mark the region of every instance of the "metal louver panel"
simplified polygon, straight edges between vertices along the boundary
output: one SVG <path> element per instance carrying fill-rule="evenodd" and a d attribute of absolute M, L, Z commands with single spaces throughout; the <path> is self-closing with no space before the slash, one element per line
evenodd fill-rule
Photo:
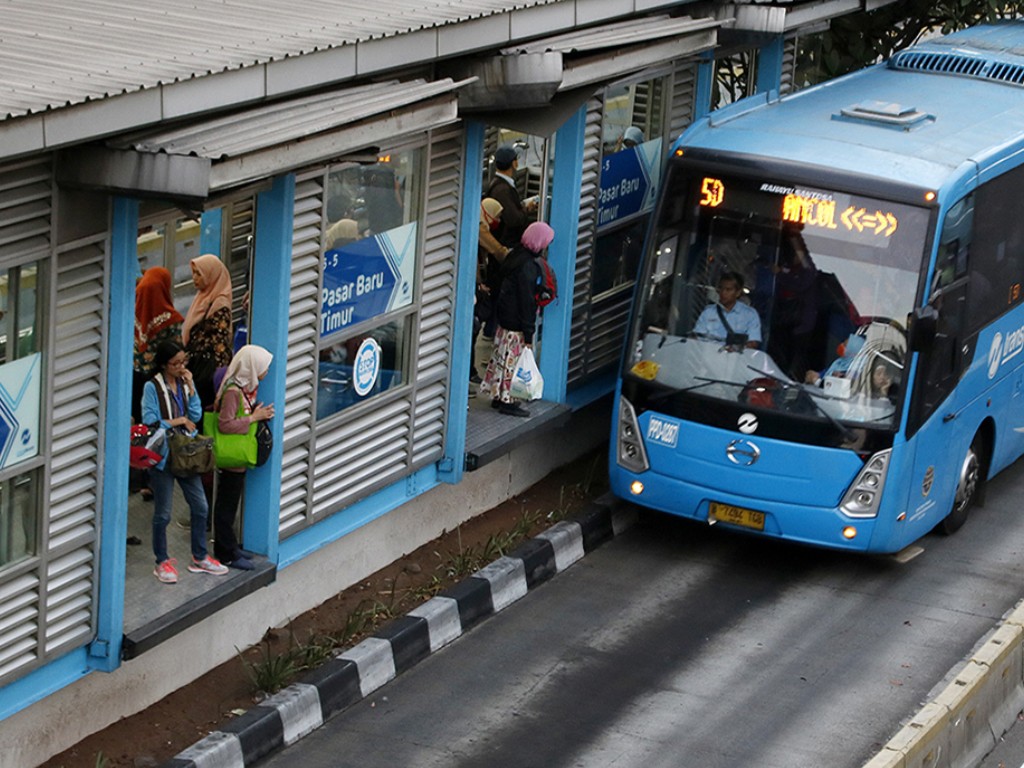
<path fill-rule="evenodd" d="M 411 471 L 439 459 L 443 454 L 447 404 L 447 382 L 449 377 L 457 253 L 457 236 L 461 195 L 462 133 L 457 127 L 434 132 L 431 145 L 426 205 L 423 268 L 415 382 L 416 388 L 413 403 L 413 417 Z"/>
<path fill-rule="evenodd" d="M 799 84 L 794 82 L 795 75 L 796 53 L 798 42 L 798 37 L 794 35 L 786 38 L 783 44 L 783 52 L 779 92 L 781 96 L 793 92 L 799 88 Z"/>
<path fill-rule="evenodd" d="M 589 333 L 593 251 L 597 214 L 600 181 L 602 100 L 599 96 L 588 101 L 584 140 L 582 177 L 579 214 L 579 236 L 577 245 L 571 330 L 567 380 L 569 388 L 581 382 L 587 371 L 587 338 Z"/>
<path fill-rule="evenodd" d="M 410 411 L 408 399 L 404 398 L 370 410 L 361 417 L 344 423 L 317 436 L 315 452 L 313 518 L 334 511 L 371 491 L 395 481 L 407 473 L 407 456 L 409 443 Z"/>
<path fill-rule="evenodd" d="M 92 634 L 94 571 L 99 495 L 101 436 L 99 427 L 103 422 L 103 405 L 98 387 L 83 389 L 80 382 L 104 380 L 106 305 L 104 296 L 106 256 L 102 242 L 95 242 L 58 255 L 56 268 L 55 345 L 52 361 L 53 396 L 50 477 L 47 510 L 47 544 L 43 646 L 47 654 L 85 642 Z"/>
<path fill-rule="evenodd" d="M 9 582 L 0 584 L 0 680 L 9 673 L 16 671 L 32 663 L 37 657 L 37 635 L 39 624 L 39 607 L 38 592 L 40 585 L 37 575 L 31 572 Z"/>
<path fill-rule="evenodd" d="M 50 245 L 52 202 L 50 159 L 35 159 L 0 167 L 0 261 L 24 254 L 47 249 Z"/>
<path fill-rule="evenodd" d="M 421 234 L 423 242 L 418 291 L 419 314 L 414 320 L 410 347 L 413 357 L 409 370 L 409 387 L 375 398 L 372 404 L 320 425 L 316 421 L 316 407 L 320 306 L 321 236 L 324 226 L 324 186 L 327 169 L 322 168 L 296 179 L 286 387 L 286 408 L 279 532 L 285 537 L 406 476 L 419 467 L 440 459 L 443 452 L 450 362 L 461 182 L 462 135 L 459 127 L 435 131 L 426 155 L 428 166 Z"/>
<path fill-rule="evenodd" d="M 694 111 L 695 88 L 697 73 L 697 65 L 693 63 L 683 62 L 676 65 L 672 80 L 672 94 L 670 102 L 669 129 L 670 146 L 679 136 L 692 122 Z"/>
<path fill-rule="evenodd" d="M 7 263 L 33 258 L 52 264 L 51 242 L 53 201 L 52 160 L 48 157 L 36 158 L 0 166 L 0 262 Z M 38 563 L 31 571 L 8 576 L 0 582 L 0 681 L 11 675 L 20 674 L 41 662 L 43 658 L 45 617 L 42 606 L 44 599 L 41 593 L 45 588 L 40 576 L 47 560 L 44 540 L 40 545 Z M 63 530 L 79 531 L 81 522 L 73 515 L 63 519 Z M 88 383 L 88 392 L 83 394 L 86 401 L 95 396 L 97 378 L 84 378 L 77 381 Z M 82 581 L 87 590 L 91 588 L 92 575 L 91 570 Z M 95 481 L 95 474 L 81 488 L 86 494 Z M 38 503 L 39 514 L 46 515 L 47 503 Z M 92 456 L 82 457 L 87 467 L 90 460 L 95 464 L 95 451 Z M 86 632 L 91 615 L 91 604 L 85 622 Z M 94 430 L 98 419 L 93 415 L 93 424 L 86 427 Z M 44 477 L 43 471 L 37 468 L 36 473 L 40 480 Z M 41 491 L 41 501 L 45 501 L 45 491 Z M 55 425 L 59 417 L 53 414 Z"/>
<path fill-rule="evenodd" d="M 242 299 L 249 290 L 250 267 L 252 251 L 251 247 L 255 237 L 255 217 L 256 205 L 255 196 L 233 200 L 227 207 L 226 212 L 228 223 L 227 261 L 232 282 L 232 292 L 233 322 L 236 327 L 240 320 L 247 320 L 247 313 L 243 306 Z"/>
<path fill-rule="evenodd" d="M 315 381 L 317 366 L 317 334 L 319 322 L 320 249 L 323 202 L 322 171 L 296 178 L 288 330 L 288 353 L 286 363 L 285 407 L 281 497 L 279 531 L 283 537 L 304 525 L 309 508 L 311 473 L 310 443 L 315 414 Z"/>

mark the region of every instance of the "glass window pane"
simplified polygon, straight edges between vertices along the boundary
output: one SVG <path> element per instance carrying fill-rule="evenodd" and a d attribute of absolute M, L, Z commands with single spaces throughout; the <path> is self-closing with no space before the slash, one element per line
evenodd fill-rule
<path fill-rule="evenodd" d="M 321 349 L 318 376 L 317 418 L 323 419 L 354 405 L 361 403 L 380 393 L 399 387 L 408 381 L 408 343 L 411 333 L 411 315 L 384 324 L 372 330 L 334 343 Z"/>
<path fill-rule="evenodd" d="M 13 351 L 9 349 L 9 344 L 15 319 L 11 311 L 10 281 L 9 272 L 5 270 L 0 272 L 0 364 L 4 363 L 13 358 Z"/>
<path fill-rule="evenodd" d="M 155 266 L 164 266 L 164 233 L 165 229 L 163 225 L 140 228 L 137 240 L 137 254 L 140 274 Z"/>
<path fill-rule="evenodd" d="M 629 84 L 612 86 L 606 89 L 602 125 L 602 155 L 598 217 L 598 236 L 595 243 L 594 274 L 591 291 L 593 297 L 634 283 L 648 215 L 652 209 L 660 179 L 664 149 L 663 131 L 666 87 L 664 77 Z"/>
<path fill-rule="evenodd" d="M 0 483 L 0 567 L 14 563 L 35 554 L 37 544 L 38 470 L 16 476 Z"/>
<path fill-rule="evenodd" d="M 21 358 L 38 351 L 39 335 L 36 328 L 37 323 L 38 269 L 35 265 L 28 265 L 20 268 L 19 272 L 17 304 L 17 340 L 16 357 Z"/>

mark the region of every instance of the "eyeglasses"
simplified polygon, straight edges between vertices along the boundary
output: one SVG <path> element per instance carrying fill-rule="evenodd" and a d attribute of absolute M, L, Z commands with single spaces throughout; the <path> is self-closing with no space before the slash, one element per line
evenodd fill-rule
<path fill-rule="evenodd" d="M 168 365 L 179 365 L 183 366 L 188 364 L 189 360 L 189 355 L 185 355 L 180 359 L 173 359 L 169 361 Z"/>

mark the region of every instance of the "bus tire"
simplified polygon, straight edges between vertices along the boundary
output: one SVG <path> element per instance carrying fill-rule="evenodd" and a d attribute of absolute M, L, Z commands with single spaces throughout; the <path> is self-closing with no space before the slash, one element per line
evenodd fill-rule
<path fill-rule="evenodd" d="M 980 440 L 976 437 L 968 449 L 960 468 L 954 501 L 950 513 L 940 522 L 938 527 L 941 533 L 948 535 L 953 534 L 963 526 L 967 519 L 971 510 L 978 498 L 982 481 L 982 461 Z"/>

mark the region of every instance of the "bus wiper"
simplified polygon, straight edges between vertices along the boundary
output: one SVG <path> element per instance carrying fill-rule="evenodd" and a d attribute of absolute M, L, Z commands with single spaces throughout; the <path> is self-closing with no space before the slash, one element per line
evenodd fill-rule
<path fill-rule="evenodd" d="M 707 386 L 711 384 L 721 384 L 730 386 L 741 387 L 745 386 L 745 383 L 695 376 L 694 378 L 700 381 L 701 383 L 686 387 L 677 389 L 670 389 L 654 394 L 648 396 L 648 402 L 657 402 L 679 393 L 690 392 Z"/>
<path fill-rule="evenodd" d="M 706 386 L 709 384 L 720 384 L 739 387 L 741 388 L 746 386 L 746 382 L 736 382 L 725 380 L 709 378 L 698 376 L 693 377 L 703 383 L 695 385 L 680 391 L 688 391 Z"/>
<path fill-rule="evenodd" d="M 800 391 L 807 393 L 816 410 L 830 422 L 840 433 L 846 442 L 855 442 L 858 436 L 854 433 L 820 405 L 817 399 L 834 399 L 827 395 L 813 391 L 797 383 L 788 381 L 769 372 L 763 371 L 753 366 L 747 365 L 749 369 L 782 385 L 784 389 L 796 388 Z"/>

